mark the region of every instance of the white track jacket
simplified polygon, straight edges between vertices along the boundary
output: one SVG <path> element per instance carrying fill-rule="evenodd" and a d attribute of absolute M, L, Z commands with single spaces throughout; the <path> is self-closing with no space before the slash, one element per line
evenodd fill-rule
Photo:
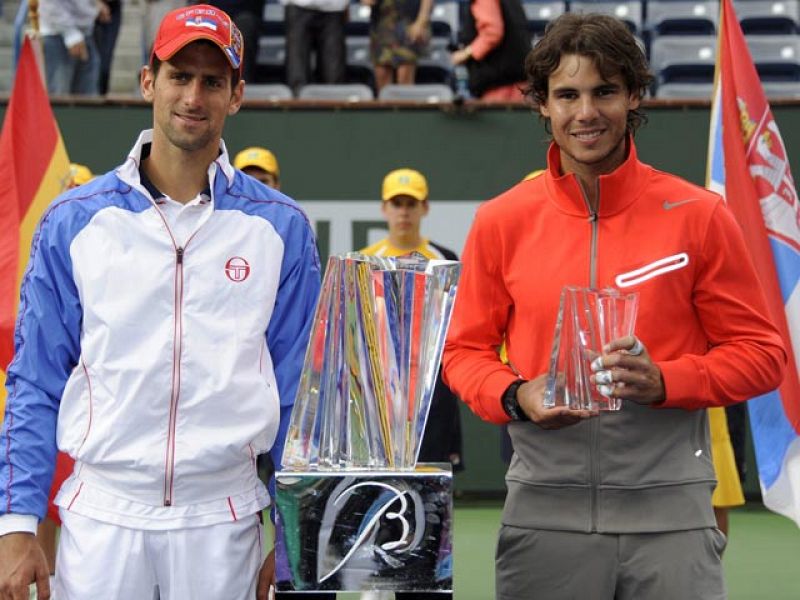
<path fill-rule="evenodd" d="M 294 201 L 232 168 L 223 143 L 218 158 L 209 168 L 211 208 L 181 243 L 139 178 L 139 162 L 153 133 L 145 131 L 122 167 L 57 198 L 42 217 L 33 241 L 29 266 L 24 278 L 15 337 L 15 356 L 8 370 L 6 415 L 0 435 L 0 533 L 35 529 L 35 518 L 44 516 L 57 446 L 77 460 L 73 476 L 62 486 L 57 505 L 94 519 L 135 528 L 168 529 L 219 523 L 257 512 L 270 503 L 256 472 L 255 456 L 272 448 L 273 458 L 278 465 L 319 291 L 319 265 L 314 236 L 304 213 Z"/>

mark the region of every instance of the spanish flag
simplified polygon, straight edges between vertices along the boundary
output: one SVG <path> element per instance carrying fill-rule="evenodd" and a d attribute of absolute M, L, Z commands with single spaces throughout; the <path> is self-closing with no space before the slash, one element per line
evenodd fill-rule
<path fill-rule="evenodd" d="M 14 84 L 0 134 L 0 222 L 0 348 L 0 402 L 0 423 L 4 414 L 5 394 L 5 371 L 13 355 L 13 335 L 21 281 L 28 259 L 32 239 L 37 222 L 46 208 L 54 198 L 68 187 L 70 176 L 69 161 L 60 132 L 52 111 L 31 40 L 26 37 L 19 57 Z"/>

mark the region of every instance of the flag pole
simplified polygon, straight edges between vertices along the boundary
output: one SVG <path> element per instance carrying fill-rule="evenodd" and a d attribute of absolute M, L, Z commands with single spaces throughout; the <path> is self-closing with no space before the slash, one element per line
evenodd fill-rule
<path fill-rule="evenodd" d="M 44 61 L 43 52 L 40 35 L 39 8 L 39 0 L 28 0 L 28 18 L 29 26 L 26 32 L 26 37 L 30 40 L 34 53 L 37 65 L 42 81 L 46 82 L 46 75 L 44 67 Z"/>
<path fill-rule="evenodd" d="M 38 0 L 29 0 L 28 3 L 29 23 L 30 27 L 29 32 L 34 36 L 38 37 L 40 28 L 39 25 L 39 4 Z"/>

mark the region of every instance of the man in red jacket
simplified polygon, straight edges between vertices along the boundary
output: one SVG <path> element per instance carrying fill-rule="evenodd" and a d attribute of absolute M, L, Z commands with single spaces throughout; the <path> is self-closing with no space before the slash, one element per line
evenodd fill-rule
<path fill-rule="evenodd" d="M 633 135 L 643 118 L 639 104 L 651 80 L 644 55 L 626 26 L 616 19 L 597 15 L 567 14 L 553 22 L 526 61 L 528 93 L 552 132 L 547 171 L 484 204 L 478 211 L 462 255 L 464 267 L 444 359 L 445 382 L 484 420 L 508 424 L 515 452 L 506 477 L 508 489 L 497 550 L 496 593 L 497 600 L 573 598 L 659 600 L 666 598 L 724 599 L 725 595 L 720 556 L 726 540 L 716 528 L 710 497 L 715 484 L 705 407 L 730 405 L 774 389 L 781 381 L 787 358 L 779 336 L 769 318 L 763 294 L 737 225 L 720 196 L 638 161 Z M 635 335 L 612 341 L 593 365 L 593 382 L 623 402 L 620 411 L 602 413 L 544 407 L 543 394 L 560 293 L 565 285 L 638 292 L 640 300 Z M 497 349 L 505 342 L 509 363 L 500 362 Z"/>

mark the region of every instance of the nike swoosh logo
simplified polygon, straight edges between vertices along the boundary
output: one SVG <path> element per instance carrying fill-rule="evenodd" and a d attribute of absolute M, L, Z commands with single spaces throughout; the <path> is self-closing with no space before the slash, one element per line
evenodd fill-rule
<path fill-rule="evenodd" d="M 672 202 L 665 200 L 662 205 L 664 210 L 670 210 L 679 206 L 689 203 L 693 202 L 697 199 L 690 198 L 690 199 L 681 200 Z"/>

